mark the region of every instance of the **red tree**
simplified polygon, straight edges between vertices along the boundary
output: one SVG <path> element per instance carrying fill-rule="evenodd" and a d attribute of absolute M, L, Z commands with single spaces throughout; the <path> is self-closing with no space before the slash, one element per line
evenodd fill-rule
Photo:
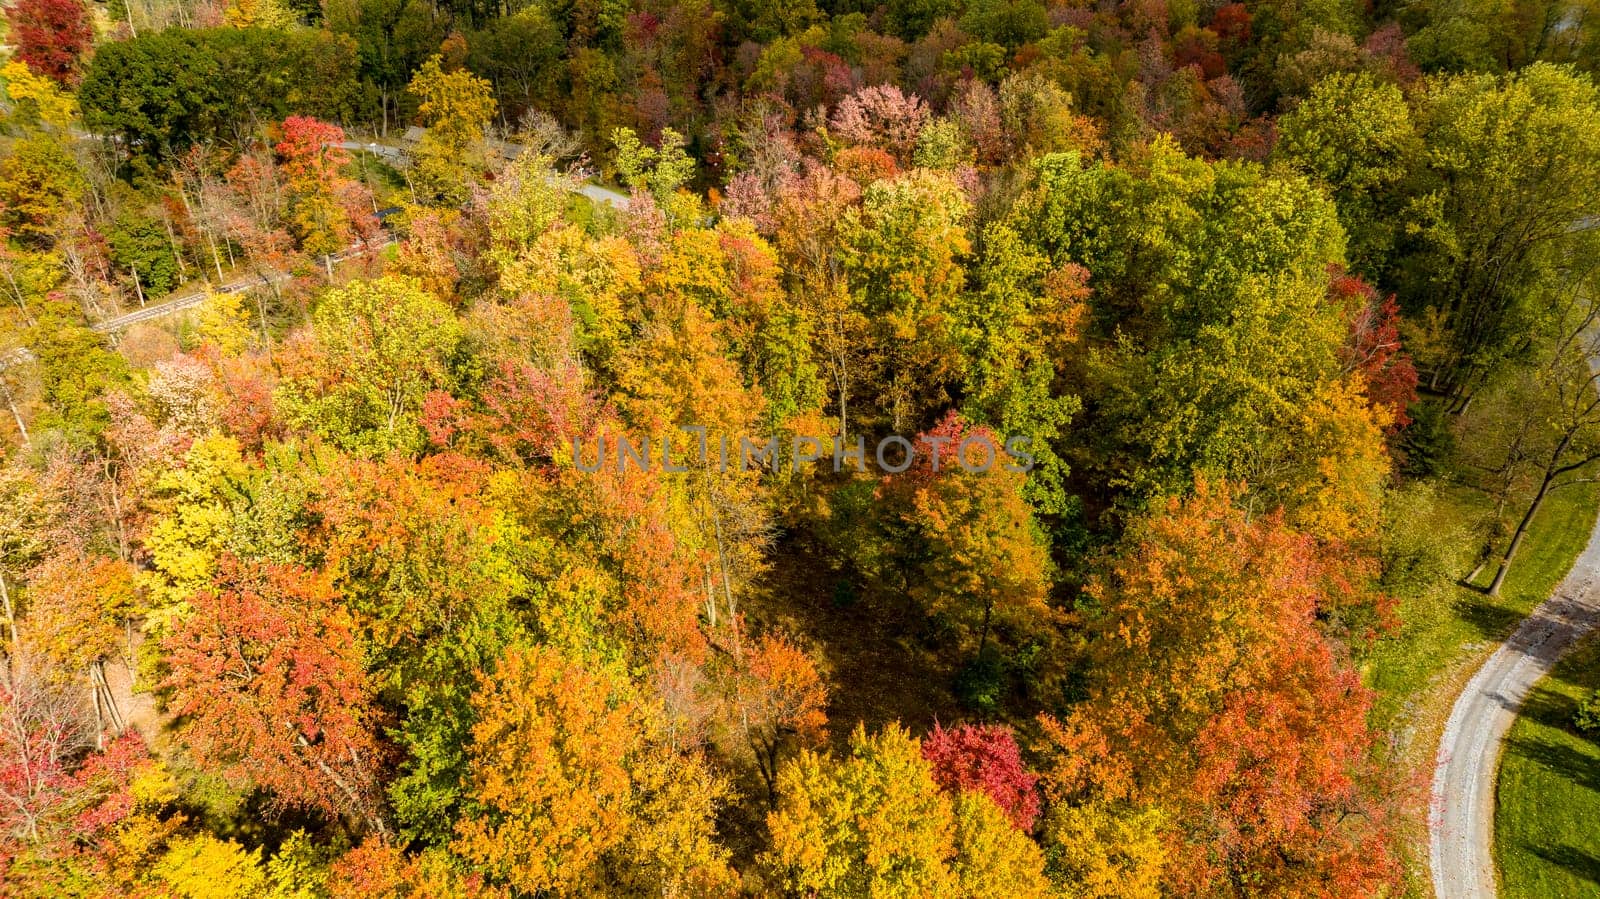
<path fill-rule="evenodd" d="M 1388 822 L 1390 802 L 1399 791 L 1372 759 L 1373 734 L 1366 723 L 1372 694 L 1319 627 L 1318 612 L 1326 603 L 1326 574 L 1310 539 L 1285 527 L 1279 516 L 1249 516 L 1234 506 L 1232 491 L 1200 485 L 1194 498 L 1175 501 L 1132 527 L 1107 575 L 1085 588 L 1091 601 L 1088 698 L 1064 721 L 1042 720 L 1054 750 L 1045 779 L 1053 799 L 1066 802 L 1107 800 L 1164 807 L 1170 815 L 1168 893 L 1209 896 L 1247 876 L 1258 895 L 1385 895 L 1399 873 Z"/>
<path fill-rule="evenodd" d="M 70 86 L 78 81 L 81 58 L 92 42 L 93 36 L 86 9 L 80 0 L 17 0 L 7 11 L 12 43 L 16 46 L 16 57 L 22 61 L 36 74 Z"/>
<path fill-rule="evenodd" d="M 1217 34 L 1224 46 L 1231 49 L 1243 46 L 1249 42 L 1252 32 L 1252 16 L 1243 3 L 1230 3 L 1219 8 L 1208 26 L 1209 30 Z"/>
<path fill-rule="evenodd" d="M 1344 310 L 1348 323 L 1348 334 L 1340 354 L 1346 371 L 1358 371 L 1363 377 L 1372 406 L 1389 411 L 1392 428 L 1402 428 L 1411 422 L 1406 409 L 1416 398 L 1418 376 L 1410 357 L 1403 350 L 1398 330 L 1399 312 L 1394 296 L 1381 300 L 1377 291 L 1358 276 L 1336 271 L 1329 288 L 1330 299 Z"/>
<path fill-rule="evenodd" d="M 349 614 L 337 603 L 325 577 L 299 568 L 223 558 L 212 587 L 191 597 L 192 612 L 163 643 L 172 669 L 164 685 L 173 691 L 172 710 L 185 722 L 183 734 L 200 762 L 266 786 L 288 803 L 356 817 L 380 834 L 388 830 L 377 812 L 375 794 L 378 749 L 374 735 L 371 691 L 362 664 L 362 649 Z"/>
<path fill-rule="evenodd" d="M 60 822 L 71 808 L 79 786 L 69 771 L 70 762 L 90 744 L 80 702 L 64 690 L 53 688 L 24 675 L 0 679 L 0 862 L 11 855 L 15 847 L 24 843 L 39 843 L 51 835 L 51 825 Z"/>
<path fill-rule="evenodd" d="M 994 801 L 1021 831 L 1031 830 L 1040 810 L 1040 799 L 1035 787 L 1038 778 L 1026 770 L 1012 731 L 1003 725 L 964 725 L 947 731 L 938 723 L 922 742 L 922 756 L 932 766 L 934 779 L 945 791 L 978 791 Z"/>

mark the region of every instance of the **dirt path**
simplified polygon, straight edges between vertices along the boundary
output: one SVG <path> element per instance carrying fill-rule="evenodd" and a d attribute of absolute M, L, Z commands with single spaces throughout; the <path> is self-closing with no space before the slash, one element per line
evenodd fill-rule
<path fill-rule="evenodd" d="M 1436 899 L 1492 899 L 1496 894 L 1496 874 L 1492 850 L 1496 781 L 1503 740 L 1531 689 L 1581 635 L 1600 625 L 1600 525 L 1597 521 L 1587 546 L 1550 599 L 1538 606 L 1479 670 L 1455 702 L 1440 743 L 1433 780 L 1429 820 L 1431 869 Z"/>

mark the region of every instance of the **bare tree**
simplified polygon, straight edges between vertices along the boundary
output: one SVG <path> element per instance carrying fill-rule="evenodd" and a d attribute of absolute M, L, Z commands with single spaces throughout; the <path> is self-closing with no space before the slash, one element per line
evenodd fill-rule
<path fill-rule="evenodd" d="M 15 839 L 38 844 L 52 823 L 76 811 L 76 783 L 71 777 L 67 766 L 91 745 L 89 729 L 82 705 L 68 690 L 54 686 L 34 676 L 20 659 L 8 659 L 7 683 L 0 684 L 0 764 L 10 775 L 0 779 L 0 825 Z"/>
<path fill-rule="evenodd" d="M 1521 373 L 1508 385 L 1517 420 L 1501 479 L 1507 493 L 1520 472 L 1528 472 L 1534 485 L 1533 495 L 1501 556 L 1488 593 L 1498 595 L 1530 525 L 1552 492 L 1598 479 L 1586 469 L 1600 460 L 1600 277 L 1600 263 L 1565 273 L 1566 299 L 1559 318 L 1564 327 L 1545 361 Z"/>

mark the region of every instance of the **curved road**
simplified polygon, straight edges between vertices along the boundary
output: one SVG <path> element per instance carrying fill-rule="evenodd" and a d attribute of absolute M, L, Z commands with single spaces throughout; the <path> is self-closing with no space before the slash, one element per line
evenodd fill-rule
<path fill-rule="evenodd" d="M 1552 597 L 1537 607 L 1479 670 L 1456 701 L 1443 734 L 1436 761 L 1430 807 L 1430 863 L 1436 899 L 1492 899 L 1496 894 L 1496 875 L 1492 849 L 1498 766 L 1503 740 L 1532 687 L 1580 636 L 1600 625 L 1600 524 L 1598 520 L 1586 547 Z"/>

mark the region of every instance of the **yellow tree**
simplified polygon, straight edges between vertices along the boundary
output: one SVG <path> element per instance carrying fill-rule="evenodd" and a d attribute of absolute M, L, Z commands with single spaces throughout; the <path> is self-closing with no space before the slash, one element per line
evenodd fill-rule
<path fill-rule="evenodd" d="M 484 168 L 483 147 L 486 128 L 496 111 L 491 84 L 463 69 L 445 71 L 437 54 L 422 64 L 407 89 L 419 101 L 418 114 L 428 129 L 416 151 L 417 188 L 430 199 L 457 205 L 466 199 L 468 185 L 475 174 Z"/>
<path fill-rule="evenodd" d="M 939 789 L 917 743 L 900 725 L 891 725 L 875 736 L 859 726 L 850 739 L 850 756 L 841 760 L 807 751 L 786 763 L 779 777 L 780 804 L 767 818 L 773 846 L 762 860 L 787 894 L 822 899 L 867 896 L 895 899 L 902 897 L 1042 897 L 1048 895 L 1041 852 L 988 797 L 973 793 L 959 794 L 953 799 Z"/>
<path fill-rule="evenodd" d="M 982 654 L 996 625 L 1030 635 L 1039 635 L 1052 614 L 1046 602 L 1049 565 L 1047 554 L 1022 493 L 1024 477 L 1004 451 L 1003 438 L 984 428 L 972 428 L 952 412 L 936 427 L 920 437 L 919 441 L 938 448 L 937 469 L 931 456 L 927 466 L 914 469 L 894 484 L 911 492 L 905 518 L 921 544 L 912 553 L 921 559 L 920 570 L 909 580 L 908 589 L 930 614 L 946 615 L 957 621 L 968 634 L 976 632 L 976 652 Z"/>
<path fill-rule="evenodd" d="M 454 850 L 482 867 L 492 878 L 524 893 L 559 896 L 604 895 L 698 896 L 718 892 L 727 881 L 726 852 L 712 841 L 714 808 L 727 790 L 698 757 L 675 753 L 664 739 L 660 706 L 644 699 L 620 671 L 586 663 L 545 645 L 507 651 L 493 673 L 481 673 L 473 705 L 478 718 L 471 748 L 469 796 L 477 811 L 459 820 Z"/>
<path fill-rule="evenodd" d="M 21 61 L 13 60 L 0 67 L 0 79 L 4 80 L 6 94 L 11 99 L 17 116 L 25 121 L 36 121 L 62 131 L 69 127 L 78 110 L 76 99 L 53 79 L 35 74 Z"/>

